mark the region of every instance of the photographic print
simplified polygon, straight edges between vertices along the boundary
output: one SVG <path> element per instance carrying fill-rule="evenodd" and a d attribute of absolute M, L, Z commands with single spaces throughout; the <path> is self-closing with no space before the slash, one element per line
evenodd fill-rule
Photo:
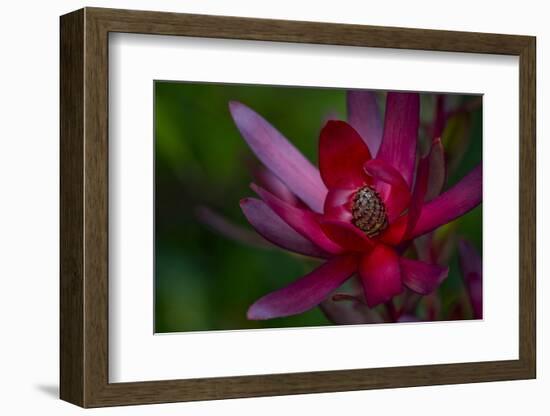
<path fill-rule="evenodd" d="M 199 331 L 465 320 L 483 318 L 482 279 L 482 95 L 305 87 L 154 81 L 155 146 L 155 333 Z"/>
<path fill-rule="evenodd" d="M 60 17 L 60 287 L 59 398 L 85 408 L 500 381 L 536 378 L 536 37 L 530 36 L 171 13 L 86 7 Z"/>

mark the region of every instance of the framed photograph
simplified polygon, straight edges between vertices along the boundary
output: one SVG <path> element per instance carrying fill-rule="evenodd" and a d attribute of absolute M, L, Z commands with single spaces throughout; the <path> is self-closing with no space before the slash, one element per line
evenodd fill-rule
<path fill-rule="evenodd" d="M 535 288 L 535 37 L 91 8 L 61 16 L 61 381 L 60 398 L 83 407 L 93 407 L 524 379 L 536 377 Z"/>

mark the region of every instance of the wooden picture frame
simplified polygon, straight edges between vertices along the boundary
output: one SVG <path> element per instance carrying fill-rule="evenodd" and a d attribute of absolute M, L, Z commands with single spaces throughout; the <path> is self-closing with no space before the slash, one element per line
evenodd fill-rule
<path fill-rule="evenodd" d="M 91 407 L 344 391 L 536 378 L 535 279 L 535 201 L 535 105 L 535 37 L 413 29 L 244 18 L 91 8 L 84 8 L 61 17 L 61 96 L 61 185 L 60 352 L 60 395 L 62 399 L 83 407 Z M 112 32 L 288 42 L 473 53 L 513 55 L 519 57 L 520 181 L 519 359 L 515 360 L 281 374 L 123 383 L 109 383 L 108 370 L 108 36 Z"/>

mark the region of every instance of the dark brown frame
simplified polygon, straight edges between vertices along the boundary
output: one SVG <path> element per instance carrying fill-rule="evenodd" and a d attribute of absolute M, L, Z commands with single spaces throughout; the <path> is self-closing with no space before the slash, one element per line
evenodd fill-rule
<path fill-rule="evenodd" d="M 535 78 L 536 44 L 535 37 L 289 21 L 91 8 L 84 8 L 61 17 L 61 90 L 60 94 L 61 116 L 61 238 L 60 395 L 63 400 L 85 407 L 91 407 L 341 391 L 536 378 L 535 285 L 535 199 L 535 113 L 536 99 Z M 108 45 L 108 32 L 118 32 L 307 43 L 511 55 L 519 56 L 520 74 L 520 144 L 520 189 L 519 360 L 345 370 L 318 372 L 126 383 L 109 383 L 108 376 Z"/>

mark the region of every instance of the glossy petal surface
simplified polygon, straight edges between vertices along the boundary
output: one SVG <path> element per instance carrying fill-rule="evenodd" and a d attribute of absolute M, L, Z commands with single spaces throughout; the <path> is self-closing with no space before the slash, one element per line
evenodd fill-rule
<path fill-rule="evenodd" d="M 409 186 L 412 186 L 416 155 L 417 137 L 418 133 L 420 104 L 419 95 L 415 93 L 390 93 L 387 95 L 383 140 L 376 158 L 386 161 L 402 174 Z"/>
<path fill-rule="evenodd" d="M 423 206 L 421 213 L 411 234 L 411 238 L 424 234 L 461 216 L 474 208 L 481 203 L 482 197 L 482 169 L 480 165 L 474 169 L 459 182 L 438 197 Z"/>
<path fill-rule="evenodd" d="M 377 104 L 376 93 L 370 91 L 360 90 L 351 90 L 347 92 L 347 99 L 348 121 L 356 130 L 367 145 L 373 158 L 377 154 L 382 140 L 383 126 L 379 109 Z"/>
<path fill-rule="evenodd" d="M 262 188 L 252 185 L 253 189 L 274 212 L 286 223 L 297 232 L 304 237 L 326 252 L 334 254 L 342 252 L 342 249 L 325 235 L 318 222 L 317 215 L 311 211 L 290 205 Z"/>
<path fill-rule="evenodd" d="M 362 186 L 365 182 L 365 176 L 363 170 L 363 166 L 365 162 L 371 159 L 371 155 L 367 146 L 363 141 L 358 133 L 345 121 L 328 121 L 321 131 L 319 145 L 319 167 L 323 181 L 328 188 L 341 187 L 349 188 Z"/>
<path fill-rule="evenodd" d="M 272 243 L 287 250 L 313 257 L 325 258 L 329 255 L 309 240 L 298 233 L 284 221 L 263 201 L 253 198 L 246 198 L 241 201 L 240 205 L 243 212 L 249 222 L 259 234 Z"/>
<path fill-rule="evenodd" d="M 369 254 L 363 256 L 359 268 L 359 274 L 364 288 L 366 301 L 370 308 L 388 301 L 395 296 L 401 293 L 402 289 L 401 273 L 399 263 L 399 258 L 396 252 L 391 248 L 382 244 L 378 244 Z"/>
<path fill-rule="evenodd" d="M 308 160 L 277 130 L 261 116 L 245 105 L 238 102 L 232 101 L 229 105 L 230 111 L 234 121 L 241 134 L 260 161 L 284 183 L 289 189 L 314 211 L 322 212 L 323 203 L 327 190 L 321 179 L 318 171 L 312 163 Z"/>
<path fill-rule="evenodd" d="M 320 223 L 323 230 L 329 238 L 341 247 L 348 251 L 369 251 L 374 247 L 375 242 L 359 229 L 353 225 L 347 222 L 337 221 L 331 221 L 321 220 Z"/>
<path fill-rule="evenodd" d="M 306 275 L 287 286 L 279 290 L 272 292 L 256 301 L 248 310 L 248 319 L 257 320 L 269 319 L 297 314 L 304 312 L 316 306 L 324 300 L 357 270 L 357 260 L 355 256 L 339 256 L 331 259 L 310 273 Z"/>

